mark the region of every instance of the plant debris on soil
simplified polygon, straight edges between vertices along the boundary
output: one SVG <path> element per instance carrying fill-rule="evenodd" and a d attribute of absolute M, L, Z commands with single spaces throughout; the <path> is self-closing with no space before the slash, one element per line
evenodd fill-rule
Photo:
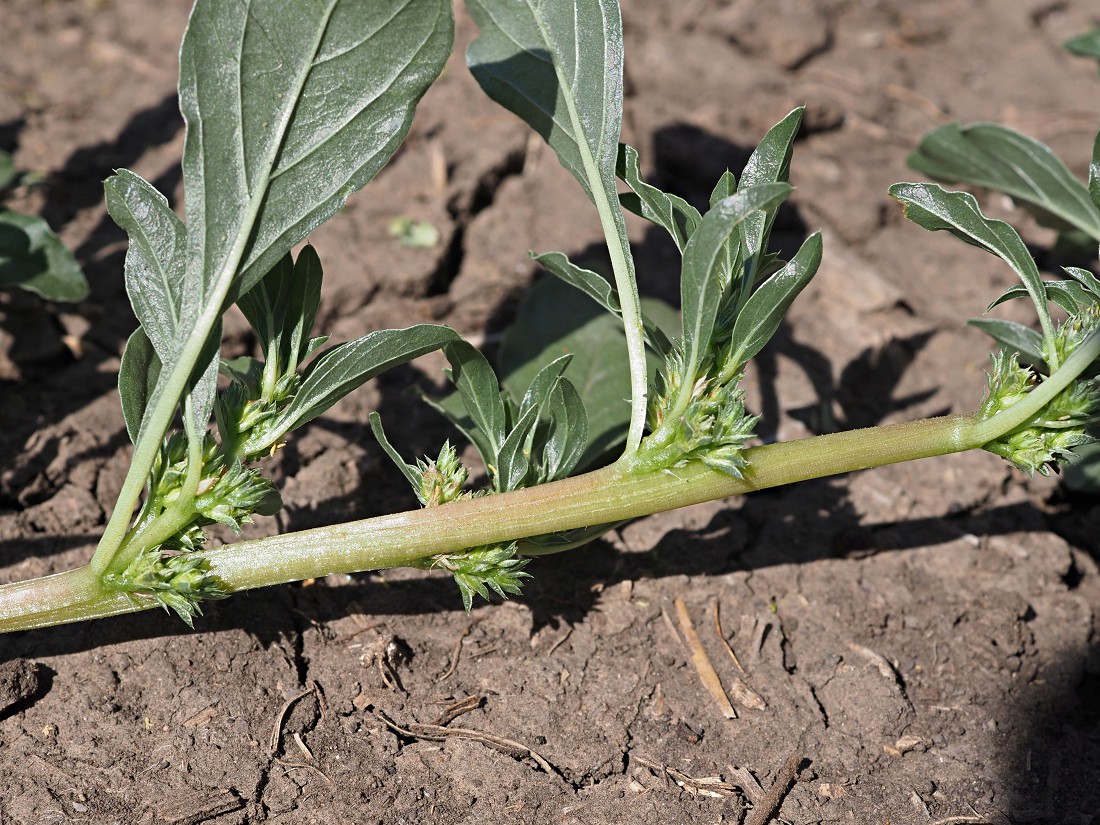
<path fill-rule="evenodd" d="M 984 452 L 930 459 L 641 519 L 583 550 L 533 561 L 523 597 L 465 612 L 450 579 L 418 571 L 335 577 L 212 602 L 192 633 L 172 616 L 150 613 L 0 637 L 0 823 L 677 823 L 1100 823 L 1100 502 L 1061 491 L 1056 479 L 1027 479 Z M 809 106 L 790 175 L 797 189 L 776 230 L 789 251 L 818 226 L 827 233 L 823 267 L 748 378 L 761 437 L 784 439 L 977 407 L 989 341 L 964 323 L 1014 279 L 997 259 L 905 223 L 886 186 L 917 177 L 903 162 L 924 131 L 950 121 L 999 121 L 1041 140 L 1066 159 L 1087 159 L 1099 121 L 1095 63 L 1066 55 L 1059 44 L 1098 22 L 1091 2 L 1034 0 L 782 0 L 778 2 L 629 0 L 624 9 L 627 61 L 626 140 L 638 148 L 654 182 L 699 204 L 724 168 L 739 172 L 750 147 L 795 104 Z M 88 271 L 92 296 L 80 306 L 49 306 L 28 295 L 0 292 L 0 577 L 5 582 L 72 568 L 88 560 L 125 471 L 129 448 L 114 384 L 121 348 L 134 325 L 122 284 L 124 237 L 104 212 L 101 181 L 117 167 L 134 168 L 179 206 L 182 124 L 175 103 L 176 49 L 187 18 L 188 0 L 5 0 L 0 20 L 0 146 L 47 181 L 11 205 L 47 218 Z M 492 346 L 536 272 L 525 253 L 559 247 L 582 259 L 601 247 L 598 221 L 574 183 L 515 118 L 486 100 L 462 64 L 473 25 L 460 13 L 456 53 L 391 166 L 312 237 L 328 276 L 318 324 L 339 339 L 419 321 L 440 321 Z M 406 452 L 434 450 L 449 432 L 406 388 L 440 381 L 441 356 L 385 375 L 314 423 L 279 458 L 286 511 L 245 531 L 256 536 L 416 506 L 368 433 L 367 412 L 380 408 Z M 669 300 L 675 249 L 635 221 L 641 289 Z M 987 210 L 1020 226 L 1044 269 L 1061 266 L 1050 234 L 995 197 Z M 396 219 L 435 228 L 434 243 L 404 244 L 390 229 Z M 227 342 L 242 352 L 252 345 L 243 319 L 227 322 Z"/>

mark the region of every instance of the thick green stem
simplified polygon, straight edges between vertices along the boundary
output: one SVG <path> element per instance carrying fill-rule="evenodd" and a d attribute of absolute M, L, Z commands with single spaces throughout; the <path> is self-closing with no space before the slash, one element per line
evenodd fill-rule
<path fill-rule="evenodd" d="M 874 466 L 935 456 L 982 446 L 975 434 L 980 427 L 972 416 L 953 416 L 821 436 L 747 450 L 749 470 L 741 480 L 696 463 L 674 471 L 630 473 L 615 465 L 580 476 L 531 488 L 429 508 L 224 546 L 206 553 L 212 570 L 232 592 L 325 575 L 402 566 L 439 553 L 460 551 L 472 546 L 629 519 L 710 500 Z M 104 588 L 86 568 L 66 574 L 0 587 L 0 631 L 18 630 L 142 610 L 156 605 Z"/>

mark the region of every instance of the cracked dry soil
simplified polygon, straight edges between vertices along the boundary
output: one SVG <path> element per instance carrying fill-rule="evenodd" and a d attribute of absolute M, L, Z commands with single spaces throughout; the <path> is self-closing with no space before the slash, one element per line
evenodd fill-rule
<path fill-rule="evenodd" d="M 272 589 L 212 604 L 194 632 L 155 612 L 0 638 L 0 823 L 88 823 L 759 823 L 775 783 L 786 823 L 1091 823 L 1100 821 L 1099 503 L 1064 493 L 1052 480 L 1021 478 L 988 454 L 968 454 L 826 480 L 644 519 L 583 550 L 535 562 L 523 597 L 463 614 L 453 583 L 421 572 L 360 575 Z M 963 325 L 1012 279 L 992 257 L 906 224 L 885 187 L 910 177 L 903 159 L 923 131 L 951 119 L 1002 121 L 1049 143 L 1082 174 L 1098 122 L 1095 66 L 1061 53 L 1059 42 L 1099 21 L 1085 0 L 841 0 L 627 1 L 627 129 L 655 181 L 697 202 L 727 165 L 736 171 L 764 130 L 799 102 L 810 107 L 791 171 L 797 191 L 776 235 L 789 248 L 816 226 L 827 232 L 823 270 L 748 379 L 763 436 L 780 438 L 974 408 L 982 393 L 987 340 Z M 75 250 L 91 276 L 93 295 L 80 307 L 48 307 L 17 293 L 0 295 L 0 576 L 8 582 L 85 562 L 123 477 L 128 446 L 113 384 L 121 347 L 133 325 L 121 282 L 123 238 L 103 212 L 101 182 L 115 167 L 135 168 L 179 204 L 181 126 L 174 103 L 175 57 L 188 2 L 6 0 L 0 11 L 0 145 L 48 180 L 16 206 L 43 214 Z M 329 276 L 319 324 L 339 341 L 385 326 L 439 320 L 491 345 L 536 274 L 525 255 L 529 248 L 598 256 L 598 226 L 575 185 L 517 121 L 482 98 L 457 56 L 421 106 L 414 130 L 395 162 L 313 238 Z M 248 528 L 253 536 L 411 507 L 415 503 L 368 435 L 366 413 L 379 408 L 405 452 L 435 450 L 448 431 L 404 390 L 412 382 L 439 384 L 439 359 L 384 375 L 295 438 L 276 464 L 287 511 Z M 674 300 L 673 249 L 655 234 L 632 222 L 644 291 Z M 674 601 L 679 598 L 734 705 L 730 720 L 697 677 Z M 385 229 L 399 215 L 431 222 L 442 234 L 436 249 L 402 249 Z M 1050 238 L 1000 198 L 985 202 L 1021 227 L 1044 267 L 1057 266 Z M 227 347 L 251 345 L 242 321 L 227 324 Z M 739 667 L 714 631 L 716 608 Z M 474 33 L 460 14 L 459 46 Z"/>

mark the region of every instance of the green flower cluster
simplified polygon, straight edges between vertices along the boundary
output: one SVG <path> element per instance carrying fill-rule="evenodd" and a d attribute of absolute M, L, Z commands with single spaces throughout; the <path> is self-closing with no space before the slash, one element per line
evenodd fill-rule
<path fill-rule="evenodd" d="M 690 400 L 682 414 L 672 417 L 672 405 L 679 394 L 682 383 L 682 358 L 675 352 L 666 361 L 666 370 L 650 409 L 649 424 L 653 434 L 642 446 L 644 465 L 669 469 L 683 466 L 694 459 L 736 478 L 741 478 L 747 466 L 742 453 L 751 437 L 758 418 L 745 412 L 744 392 L 739 386 L 744 374 L 739 371 L 726 381 L 708 374 L 695 382 Z"/>
<path fill-rule="evenodd" d="M 139 599 L 155 599 L 166 611 L 172 609 L 189 626 L 193 626 L 194 617 L 202 613 L 199 602 L 205 599 L 221 599 L 228 595 L 221 580 L 209 572 L 209 563 L 201 554 L 194 552 L 167 552 L 164 545 L 142 552 L 121 574 L 107 573 L 103 582 Z"/>
<path fill-rule="evenodd" d="M 1075 459 L 1073 449 L 1097 440 L 1096 428 L 1100 423 L 1100 379 L 1094 376 L 1076 379 L 1028 422 L 1002 437 L 984 445 L 984 449 L 999 455 L 1030 475 L 1037 471 L 1044 475 Z M 1024 398 L 1041 379 L 1034 370 L 1019 363 L 1016 354 L 1003 349 L 992 356 L 992 364 L 988 379 L 988 390 L 979 409 L 979 418 L 987 419 L 1009 408 Z M 1053 341 L 1059 361 L 1063 361 L 1094 332 L 1100 327 L 1100 306 L 1094 304 L 1069 318 L 1058 329 Z"/>
<path fill-rule="evenodd" d="M 531 577 L 522 570 L 531 559 L 516 557 L 517 546 L 515 542 L 504 544 L 483 546 L 452 554 L 442 554 L 432 557 L 425 566 L 442 569 L 452 574 L 459 588 L 464 608 L 468 614 L 472 607 L 472 600 L 475 593 L 485 599 L 489 599 L 489 588 L 503 598 L 510 594 L 519 595 L 522 591 L 522 579 Z"/>

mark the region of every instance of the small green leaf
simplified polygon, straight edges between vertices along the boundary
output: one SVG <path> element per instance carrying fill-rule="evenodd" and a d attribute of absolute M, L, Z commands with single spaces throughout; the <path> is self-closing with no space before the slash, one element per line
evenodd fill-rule
<path fill-rule="evenodd" d="M 496 471 L 493 476 L 494 488 L 497 493 L 517 489 L 523 486 L 531 466 L 531 456 L 527 449 L 530 434 L 538 421 L 540 410 L 536 407 L 530 407 L 519 419 L 501 444 L 497 456 Z"/>
<path fill-rule="evenodd" d="M 281 376 L 295 371 L 312 350 L 314 340 L 309 337 L 319 305 L 323 273 L 320 261 L 313 247 L 307 244 L 300 252 L 296 261 L 288 253 L 250 290 L 238 299 L 238 305 L 259 338 L 261 345 L 269 360 L 265 374 L 271 385 Z"/>
<path fill-rule="evenodd" d="M 705 215 L 688 243 L 684 254 L 681 278 L 681 308 L 683 315 L 683 335 L 682 342 L 685 364 L 686 387 L 689 392 L 698 370 L 708 352 L 723 290 L 719 271 L 722 264 L 726 241 L 742 222 L 755 212 L 775 206 L 789 195 L 791 187 L 784 183 L 771 183 L 741 188 L 736 195 L 721 201 Z"/>
<path fill-rule="evenodd" d="M 574 355 L 570 353 L 558 358 L 543 367 L 539 371 L 523 396 L 519 408 L 519 417 L 523 417 L 530 408 L 535 408 L 541 411 L 547 406 L 551 392 L 561 379 L 562 374 L 568 366 Z"/>
<path fill-rule="evenodd" d="M 506 415 L 496 374 L 483 354 L 465 341 L 459 340 L 446 346 L 444 351 L 451 365 L 449 376 L 456 387 L 472 423 L 473 429 L 484 435 L 484 443 L 471 432 L 466 433 L 478 448 L 487 467 L 494 468 L 497 464 L 499 451 L 505 439 Z"/>
<path fill-rule="evenodd" d="M 930 231 L 947 230 L 964 241 L 996 255 L 1009 264 L 1021 279 L 1033 301 L 1043 330 L 1041 350 L 1047 359 L 1057 359 L 1053 349 L 1053 327 L 1046 299 L 1046 292 L 1034 260 L 1017 232 L 1007 223 L 985 217 L 973 196 L 963 192 L 948 192 L 936 184 L 916 183 L 898 183 L 890 186 L 889 193 L 903 205 L 906 217 Z M 1057 363 L 1050 363 L 1051 368 L 1057 368 Z"/>
<path fill-rule="evenodd" d="M 122 355 L 118 378 L 121 405 L 128 434 L 132 442 L 136 443 L 146 409 L 155 392 L 161 369 L 161 363 L 152 344 L 140 325 L 130 336 Z"/>
<path fill-rule="evenodd" d="M 1100 27 L 1095 27 L 1065 41 L 1062 45 L 1067 51 L 1074 55 L 1090 58 L 1100 61 Z"/>
<path fill-rule="evenodd" d="M 242 356 L 234 359 L 221 360 L 219 367 L 220 373 L 233 381 L 255 390 L 259 387 L 264 365 L 262 360 L 246 356 Z"/>
<path fill-rule="evenodd" d="M 1067 267 L 1063 269 L 1067 274 L 1078 282 L 1099 300 L 1100 298 L 1100 279 L 1090 271 L 1075 267 Z"/>
<path fill-rule="evenodd" d="M 1092 155 L 1089 168 L 1089 179 L 1088 186 L 1090 197 L 1095 207 L 1100 210 L 1100 131 L 1094 140 Z"/>
<path fill-rule="evenodd" d="M 801 124 L 804 107 L 797 107 L 789 113 L 765 135 L 752 154 L 742 174 L 739 189 L 769 183 L 786 183 L 789 179 L 789 172 L 793 151 L 793 143 Z M 760 213 L 749 217 L 742 225 L 740 231 L 743 256 L 748 265 L 746 271 L 746 290 L 755 281 L 762 264 L 762 256 L 765 251 L 780 203 L 777 202 Z"/>
<path fill-rule="evenodd" d="M 274 422 L 263 445 L 249 445 L 247 452 L 253 454 L 272 445 L 279 436 L 299 427 L 326 411 L 347 394 L 381 372 L 459 340 L 458 334 L 446 326 L 416 325 L 405 329 L 376 331 L 360 338 L 331 348 L 323 353 L 306 368 L 302 384 L 292 401 Z"/>
<path fill-rule="evenodd" d="M 8 152 L 0 150 L 0 193 L 14 184 L 18 177 L 18 172 L 15 167 L 14 162 L 11 156 Z"/>
<path fill-rule="evenodd" d="M 78 302 L 88 296 L 88 286 L 77 261 L 44 220 L 0 207 L 0 286 L 14 285 L 37 294 L 48 300 L 63 302 Z"/>
<path fill-rule="evenodd" d="M 1042 224 L 1062 229 L 1072 225 L 1100 242 L 1100 208 L 1090 197 L 1089 191 L 1047 146 L 1007 127 L 989 123 L 968 125 L 948 124 L 926 134 L 907 161 L 911 167 L 945 183 L 971 183 L 1001 191 L 1030 207 Z"/>
<path fill-rule="evenodd" d="M 618 176 L 633 192 L 619 195 L 620 202 L 626 209 L 665 229 L 670 235 L 681 252 L 701 219 L 699 212 L 682 198 L 665 192 L 645 182 L 641 176 L 637 151 L 626 144 L 620 144 L 616 170 Z"/>
<path fill-rule="evenodd" d="M 238 298 L 237 305 L 258 337 L 261 349 L 268 354 L 271 342 L 279 339 L 290 287 L 294 279 L 294 262 L 291 254 L 287 252 L 256 285 Z"/>
<path fill-rule="evenodd" d="M 549 398 L 550 425 L 543 452 L 544 482 L 567 477 L 582 459 L 588 444 L 588 417 L 579 393 L 568 379 L 562 378 L 554 387 Z"/>
<path fill-rule="evenodd" d="M 1047 298 L 1055 303 L 1072 316 L 1076 315 L 1099 301 L 1100 296 L 1094 296 L 1078 282 L 1070 280 L 1071 281 L 1052 281 L 1046 282 Z"/>
<path fill-rule="evenodd" d="M 732 337 L 733 354 L 727 363 L 722 365 L 723 372 L 733 373 L 762 349 L 775 333 L 792 302 L 813 277 L 819 267 L 822 255 L 822 241 L 820 233 L 813 233 L 803 244 L 793 259 L 777 273 L 766 280 L 751 296 L 738 316 L 733 328 Z"/>
<path fill-rule="evenodd" d="M 1038 333 L 1030 328 L 1016 322 L 1000 319 L 975 318 L 968 321 L 968 325 L 975 327 L 990 335 L 1009 350 L 1018 353 L 1022 359 L 1030 363 L 1038 364 L 1043 362 L 1042 349 L 1042 338 Z"/>
<path fill-rule="evenodd" d="M 561 252 L 551 252 L 530 256 L 538 263 L 544 267 L 558 278 L 579 290 L 610 312 L 617 318 L 623 318 L 617 295 L 614 288 L 609 281 L 591 270 L 585 269 L 574 264 Z M 663 357 L 671 350 L 671 344 L 662 329 L 642 313 L 642 319 L 644 340 L 652 351 Z"/>
<path fill-rule="evenodd" d="M 544 267 L 558 278 L 584 293 L 617 317 L 621 317 L 621 308 L 613 285 L 606 279 L 594 271 L 583 268 L 570 261 L 567 256 L 559 252 L 531 254 L 532 259 Z"/>
<path fill-rule="evenodd" d="M 626 362 L 626 345 L 621 325 L 586 297 L 557 279 L 547 278 L 539 281 L 528 291 L 518 309 L 515 322 L 505 333 L 500 347 L 499 360 L 502 383 L 514 398 L 522 398 L 543 366 L 567 354 L 573 355 L 565 376 L 574 384 L 588 414 L 588 444 L 576 468 L 584 469 L 623 441 L 629 420 L 630 379 Z"/>
<path fill-rule="evenodd" d="M 172 363 L 187 336 L 181 334 L 179 322 L 186 258 L 187 231 L 183 224 L 170 207 L 166 198 L 150 184 L 132 172 L 121 170 L 104 182 L 107 209 L 114 221 L 127 233 L 129 243 L 124 266 L 126 289 L 135 313 L 163 363 Z"/>
<path fill-rule="evenodd" d="M 414 491 L 419 490 L 421 477 L 419 473 L 415 467 L 406 463 L 388 439 L 384 432 L 379 413 L 372 411 L 369 415 L 369 423 L 373 434 L 385 453 L 398 468 L 413 487 Z"/>

